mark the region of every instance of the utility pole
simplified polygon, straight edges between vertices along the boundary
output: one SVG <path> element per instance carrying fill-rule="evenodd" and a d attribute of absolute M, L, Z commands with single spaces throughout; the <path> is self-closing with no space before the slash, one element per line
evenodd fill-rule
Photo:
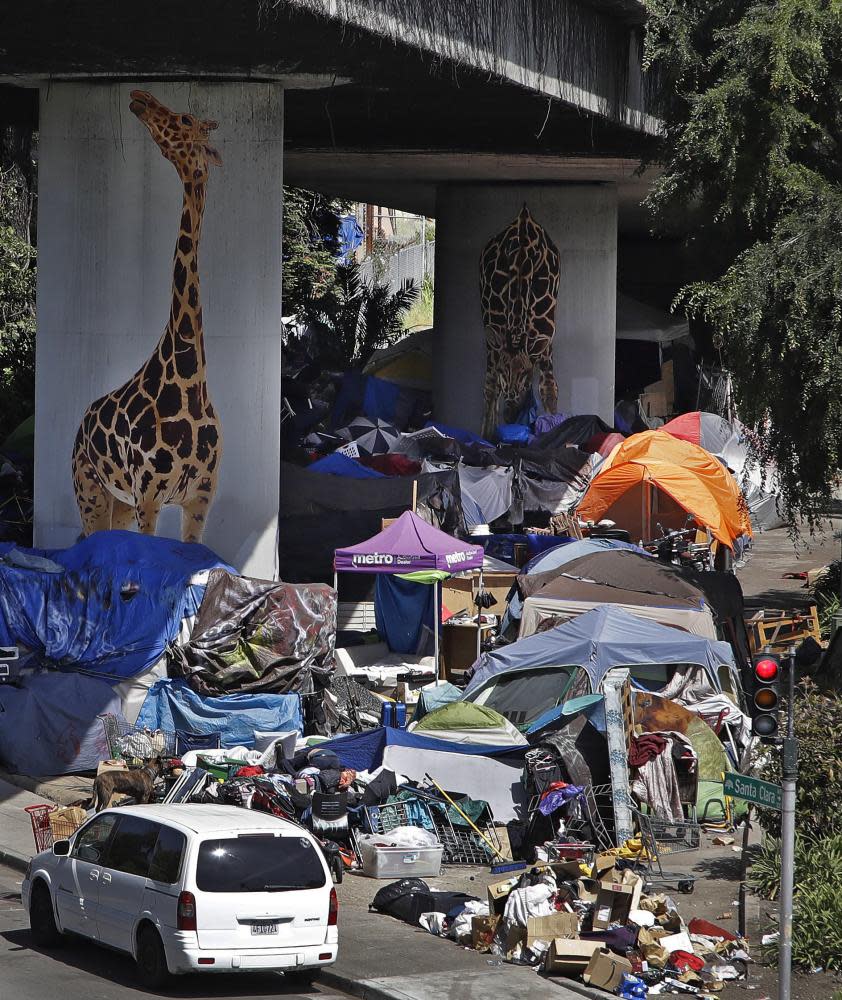
<path fill-rule="evenodd" d="M 795 646 L 790 646 L 787 657 L 789 666 L 786 733 L 782 742 L 782 806 L 781 829 L 781 873 L 779 919 L 779 1000 L 791 1000 L 792 937 L 794 869 L 795 823 L 797 764 L 797 742 L 794 731 L 795 664 Z"/>

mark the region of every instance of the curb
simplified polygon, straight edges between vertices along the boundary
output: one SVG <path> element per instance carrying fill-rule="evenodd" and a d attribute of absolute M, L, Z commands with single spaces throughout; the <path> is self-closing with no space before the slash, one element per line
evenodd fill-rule
<path fill-rule="evenodd" d="M 339 972 L 324 969 L 319 975 L 318 982 L 322 985 L 341 990 L 346 993 L 364 1000 L 407 1000 L 407 994 L 399 989 L 392 990 L 369 980 L 354 979 Z M 548 977 L 544 981 L 561 987 L 591 1000 L 599 1000 L 606 997 L 606 992 L 563 977 L 556 980 Z"/>
<path fill-rule="evenodd" d="M 325 969 L 320 974 L 318 978 L 318 984 L 338 989 L 362 1000 L 406 1000 L 407 995 L 399 991 L 393 991 L 364 980 L 361 981 L 339 973 Z"/>
<path fill-rule="evenodd" d="M 13 850 L 0 846 L 0 863 L 21 873 L 25 872 L 29 864 L 30 859 Z"/>

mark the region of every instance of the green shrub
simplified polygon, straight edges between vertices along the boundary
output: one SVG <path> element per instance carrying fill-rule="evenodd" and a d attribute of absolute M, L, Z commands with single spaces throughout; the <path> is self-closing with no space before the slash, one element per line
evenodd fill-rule
<path fill-rule="evenodd" d="M 795 886 L 793 932 L 793 963 L 804 968 L 824 967 L 830 969 L 842 969 L 842 833 L 830 837 L 818 839 L 797 838 L 795 855 Z M 749 876 L 749 885 L 762 896 L 769 899 L 777 898 L 780 886 L 780 842 L 768 837 L 764 839 L 760 856 L 752 866 Z M 770 949 L 767 957 L 773 958 L 775 949 Z"/>
<path fill-rule="evenodd" d="M 820 692 L 813 682 L 804 679 L 797 688 L 795 711 L 795 730 L 799 743 L 796 820 L 798 834 L 807 839 L 815 839 L 842 834 L 842 698 L 838 694 Z M 760 746 L 755 758 L 756 773 L 765 780 L 780 784 L 781 778 L 779 749 Z M 765 831 L 775 837 L 780 836 L 780 814 L 772 810 L 759 809 L 758 820 Z"/>

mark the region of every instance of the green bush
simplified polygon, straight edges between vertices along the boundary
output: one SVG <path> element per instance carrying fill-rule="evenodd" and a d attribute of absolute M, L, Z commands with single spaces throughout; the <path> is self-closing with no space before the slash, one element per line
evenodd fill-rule
<path fill-rule="evenodd" d="M 804 968 L 824 967 L 830 969 L 842 969 L 842 833 L 820 839 L 797 838 L 795 855 L 795 886 L 793 932 L 793 963 Z M 764 898 L 776 899 L 780 888 L 780 841 L 765 837 L 760 856 L 752 866 L 748 884 Z M 775 957 L 771 948 L 767 957 Z"/>
<path fill-rule="evenodd" d="M 842 698 L 838 694 L 821 692 L 811 680 L 803 680 L 797 688 L 795 708 L 795 730 L 799 743 L 796 821 L 798 833 L 807 840 L 842 835 Z M 764 779 L 776 783 L 781 782 L 780 751 L 762 746 L 755 757 L 755 772 Z M 757 812 L 760 824 L 766 832 L 775 837 L 780 836 L 780 813 L 762 808 Z"/>
<path fill-rule="evenodd" d="M 35 249 L 10 226 L 0 225 L 0 443 L 21 422 L 34 411 L 35 352 Z"/>

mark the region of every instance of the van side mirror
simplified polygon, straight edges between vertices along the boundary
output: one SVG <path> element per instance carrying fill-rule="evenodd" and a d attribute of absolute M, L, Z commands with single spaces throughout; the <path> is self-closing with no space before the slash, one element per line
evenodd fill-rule
<path fill-rule="evenodd" d="M 55 856 L 62 857 L 69 856 L 71 849 L 71 842 L 67 839 L 64 839 L 55 841 L 52 847 L 52 851 Z"/>

